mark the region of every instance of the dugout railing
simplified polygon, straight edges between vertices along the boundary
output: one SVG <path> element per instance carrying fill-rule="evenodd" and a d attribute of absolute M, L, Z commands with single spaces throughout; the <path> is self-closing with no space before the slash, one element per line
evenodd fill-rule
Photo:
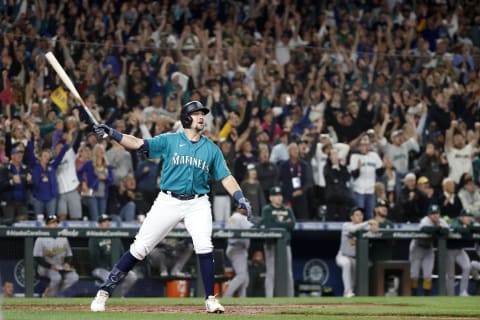
<path fill-rule="evenodd" d="M 359 296 L 368 296 L 370 291 L 369 286 L 371 282 L 369 276 L 369 254 L 370 242 L 378 240 L 398 240 L 409 241 L 416 238 L 431 238 L 430 234 L 425 233 L 415 230 L 381 229 L 378 232 L 362 231 L 357 232 L 356 253 L 356 294 Z M 436 255 L 436 269 L 438 276 L 438 295 L 446 295 L 446 284 L 445 280 L 446 272 L 447 250 L 447 241 L 465 240 L 461 234 L 451 232 L 445 236 L 435 236 L 434 239 Z M 472 245 L 480 240 L 480 233 L 473 233 L 471 239 Z"/>
<path fill-rule="evenodd" d="M 33 248 L 34 242 L 37 237 L 57 237 L 78 238 L 104 237 L 119 238 L 134 238 L 139 228 L 117 228 L 101 229 L 93 227 L 61 227 L 57 228 L 35 227 L 10 227 L 0 226 L 0 238 L 22 238 L 24 243 L 24 271 L 25 297 L 33 297 L 34 293 L 34 283 L 35 275 L 33 253 Z M 276 272 L 275 283 L 277 296 L 287 296 L 287 284 L 284 280 L 286 276 L 286 231 L 283 229 L 259 229 L 253 228 L 248 230 L 240 229 L 214 229 L 212 235 L 213 239 L 245 238 L 263 240 L 274 239 L 276 243 L 276 259 L 275 264 Z M 187 238 L 191 237 L 186 230 L 178 228 L 171 231 L 167 237 Z M 196 283 L 196 296 L 203 296 L 204 293 L 203 284 L 199 276 Z M 120 257 L 112 254 L 112 263 L 117 262 Z M 117 252 L 117 250 L 112 250 L 112 252 Z"/>

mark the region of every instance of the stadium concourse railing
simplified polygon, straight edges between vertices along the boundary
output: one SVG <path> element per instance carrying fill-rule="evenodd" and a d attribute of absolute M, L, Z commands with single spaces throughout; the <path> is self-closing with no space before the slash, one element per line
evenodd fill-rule
<path fill-rule="evenodd" d="M 103 237 L 122 238 L 134 238 L 138 230 L 138 224 L 134 223 L 130 225 L 123 223 L 121 227 L 105 229 L 101 229 L 90 223 L 85 223 L 81 221 L 76 222 L 62 223 L 60 227 L 56 228 L 47 228 L 41 223 L 34 221 L 26 221 L 28 222 L 16 224 L 12 227 L 0 226 L 0 238 L 4 237 L 23 238 L 24 242 L 25 288 L 25 297 L 33 297 L 34 293 L 34 279 L 35 275 L 33 253 L 34 240 L 38 237 L 56 237 L 79 238 Z M 286 296 L 287 292 L 286 271 L 286 232 L 282 229 L 264 229 L 258 228 L 246 229 L 224 229 L 214 228 L 212 235 L 213 239 L 245 238 L 256 239 L 276 239 L 276 271 L 278 275 L 275 280 L 276 292 L 278 296 Z M 186 238 L 191 238 L 185 228 L 176 228 L 170 232 L 167 237 Z M 197 281 L 197 296 L 202 296 L 204 291 L 202 280 Z M 114 263 L 121 257 L 112 255 L 112 262 Z M 112 252 L 117 252 L 117 250 L 112 250 Z"/>
<path fill-rule="evenodd" d="M 402 229 L 380 229 L 379 232 L 361 231 L 357 232 L 356 253 L 356 294 L 359 296 L 369 296 L 369 242 L 382 239 L 386 240 L 390 239 L 407 240 L 418 238 L 429 238 L 433 237 L 429 234 L 418 231 L 418 224 L 404 224 Z M 447 250 L 447 241 L 455 241 L 463 238 L 461 234 L 451 232 L 445 236 L 435 236 L 434 240 L 435 248 L 437 252 L 437 256 L 438 288 L 438 295 L 446 295 L 446 284 L 445 280 L 446 272 Z M 474 242 L 480 240 L 480 233 L 473 233 L 470 239 L 473 247 Z"/>

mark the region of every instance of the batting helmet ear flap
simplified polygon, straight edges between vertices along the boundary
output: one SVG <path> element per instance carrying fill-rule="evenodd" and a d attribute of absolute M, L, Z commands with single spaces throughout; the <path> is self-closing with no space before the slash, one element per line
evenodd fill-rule
<path fill-rule="evenodd" d="M 193 112 L 200 110 L 204 112 L 204 114 L 208 114 L 209 113 L 209 109 L 205 107 L 204 107 L 202 103 L 198 101 L 193 101 L 186 103 L 182 108 L 180 118 L 183 127 L 186 128 L 190 128 L 191 125 L 193 120 L 190 114 Z"/>

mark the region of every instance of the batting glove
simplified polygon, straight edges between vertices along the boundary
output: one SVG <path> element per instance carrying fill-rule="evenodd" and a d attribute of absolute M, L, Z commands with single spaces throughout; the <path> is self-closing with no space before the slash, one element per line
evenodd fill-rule
<path fill-rule="evenodd" d="M 121 133 L 105 124 L 98 124 L 93 126 L 95 133 L 101 137 L 104 137 L 105 135 L 109 136 L 116 141 L 120 143 L 122 139 L 123 135 Z"/>
<path fill-rule="evenodd" d="M 243 209 L 247 211 L 247 217 L 250 217 L 252 212 L 252 209 L 249 200 L 244 197 L 243 197 L 238 200 L 238 208 Z"/>

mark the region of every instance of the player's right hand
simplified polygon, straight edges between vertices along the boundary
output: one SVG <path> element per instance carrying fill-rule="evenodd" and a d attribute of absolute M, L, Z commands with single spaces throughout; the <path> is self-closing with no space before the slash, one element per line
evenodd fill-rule
<path fill-rule="evenodd" d="M 92 126 L 95 132 L 99 137 L 103 137 L 106 135 L 111 136 L 113 129 L 107 125 L 103 124 L 96 124 Z"/>

